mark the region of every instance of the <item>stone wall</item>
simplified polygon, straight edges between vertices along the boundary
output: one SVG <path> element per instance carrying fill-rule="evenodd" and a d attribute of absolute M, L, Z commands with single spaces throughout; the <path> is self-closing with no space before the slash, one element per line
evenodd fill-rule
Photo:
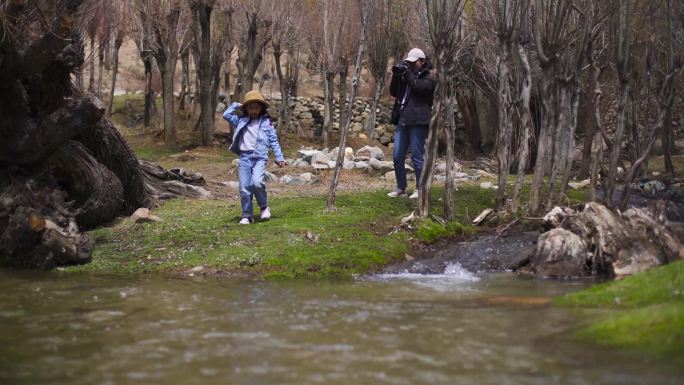
<path fill-rule="evenodd" d="M 300 125 L 303 131 L 307 133 L 311 136 L 319 136 L 323 128 L 323 119 L 325 108 L 322 98 L 297 97 L 290 101 L 291 119 L 292 124 Z M 395 126 L 389 123 L 392 105 L 392 101 L 386 101 L 379 104 L 376 117 L 376 126 L 371 139 L 378 139 L 382 144 L 387 145 L 391 142 Z M 363 138 L 366 138 L 366 127 L 370 112 L 370 100 L 363 98 L 357 98 L 354 102 L 354 107 L 352 111 L 352 123 L 350 129 L 350 135 Z M 339 128 L 339 118 L 340 110 L 336 99 L 334 102 L 333 121 L 333 132 L 337 132 Z M 280 100 L 276 99 L 271 101 L 272 105 L 271 110 L 274 112 L 278 111 Z"/>

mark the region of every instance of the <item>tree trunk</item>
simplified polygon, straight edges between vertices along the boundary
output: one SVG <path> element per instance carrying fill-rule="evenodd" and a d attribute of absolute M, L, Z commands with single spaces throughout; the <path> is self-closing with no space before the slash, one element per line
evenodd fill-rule
<path fill-rule="evenodd" d="M 210 24 L 212 7 L 201 5 L 197 11 L 198 33 L 195 38 L 198 49 L 198 68 L 197 66 L 199 84 L 198 95 L 199 93 L 200 115 L 199 120 L 201 144 L 208 147 L 211 144 L 213 135 L 213 113 L 215 106 L 211 107 L 211 43 Z"/>
<path fill-rule="evenodd" d="M 511 145 L 513 134 L 513 125 L 511 113 L 511 93 L 509 81 L 509 70 L 508 63 L 511 47 L 508 41 L 501 40 L 499 43 L 499 57 L 497 86 L 498 104 L 498 125 L 497 148 L 498 178 L 498 189 L 496 195 L 495 205 L 497 211 L 504 211 L 506 204 L 506 193 L 507 179 L 510 169 Z"/>
<path fill-rule="evenodd" d="M 437 76 L 441 78 L 437 82 L 434 93 L 435 97 L 435 102 L 432 108 L 432 114 L 429 126 L 429 131 L 425 151 L 425 156 L 423 169 L 419 178 L 418 189 L 419 193 L 418 202 L 418 213 L 421 218 L 426 218 L 430 215 L 431 194 L 435 164 L 436 163 L 438 140 L 439 134 L 438 130 L 439 124 L 439 115 L 442 111 L 443 97 L 443 84 L 446 84 L 443 79 L 444 75 L 438 70 Z"/>
<path fill-rule="evenodd" d="M 546 65 L 543 69 L 543 73 L 540 86 L 542 90 L 542 123 L 540 129 L 539 139 L 537 145 L 537 155 L 536 159 L 533 179 L 530 192 L 529 212 L 536 213 L 540 210 L 541 189 L 544 178 L 547 174 L 551 161 L 551 152 L 553 148 L 552 127 L 554 124 L 554 113 L 555 115 L 554 102 L 553 72 L 550 65 Z"/>
<path fill-rule="evenodd" d="M 461 114 L 467 137 L 468 137 L 468 142 L 471 148 L 479 152 L 482 148 L 482 139 L 478 116 L 477 105 L 472 90 L 458 90 L 456 96 L 459 110 Z"/>
<path fill-rule="evenodd" d="M 149 128 L 151 119 L 152 106 L 154 102 L 154 93 L 152 89 L 152 58 L 148 56 L 143 58 L 144 63 L 145 83 L 144 105 L 143 124 L 144 128 Z"/>
<path fill-rule="evenodd" d="M 593 124 L 596 128 L 591 146 L 592 146 L 591 153 L 590 188 L 590 201 L 596 201 L 596 193 L 599 181 L 599 174 L 601 170 L 601 165 L 603 160 L 604 152 L 603 146 L 604 142 L 603 138 L 604 132 L 600 111 L 600 104 L 602 96 L 602 92 L 600 88 L 600 83 L 597 82 L 593 91 L 592 100 L 591 104 L 595 107 L 592 112 Z"/>
<path fill-rule="evenodd" d="M 379 103 L 380 98 L 384 90 L 387 77 L 386 74 L 378 79 L 376 79 L 375 88 L 372 99 L 370 112 L 368 118 L 366 130 L 368 139 L 373 139 L 374 131 L 376 125 L 377 117 L 377 111 Z"/>
<path fill-rule="evenodd" d="M 104 60 L 105 51 L 107 50 L 108 44 L 103 44 L 101 43 L 98 48 L 98 77 L 96 94 L 98 98 L 102 98 L 103 94 L 102 90 L 103 90 L 104 73 L 104 69 L 105 65 Z"/>
<path fill-rule="evenodd" d="M 444 213 L 446 221 L 450 221 L 454 220 L 455 213 L 454 204 L 454 165 L 455 161 L 454 146 L 456 126 L 455 119 L 455 98 L 452 96 L 454 92 L 449 92 L 449 95 L 446 100 L 445 112 L 446 126 L 445 124 L 446 138 L 446 174 L 444 196 Z"/>
<path fill-rule="evenodd" d="M 613 196 L 616 183 L 618 163 L 619 163 L 622 144 L 622 140 L 626 123 L 627 106 L 627 102 L 629 98 L 629 82 L 620 82 L 619 97 L 618 102 L 616 126 L 610 158 L 610 163 L 608 171 L 608 174 L 605 179 L 604 196 L 604 202 L 609 208 L 613 208 Z"/>
<path fill-rule="evenodd" d="M 661 143 L 662 141 L 662 148 L 664 160 L 665 170 L 672 178 L 676 178 L 674 166 L 672 161 L 673 147 L 674 139 L 673 141 L 672 118 L 671 108 L 665 116 L 665 120 L 663 126 Z"/>
<path fill-rule="evenodd" d="M 176 136 L 175 117 L 173 87 L 174 85 L 175 59 L 173 63 L 167 62 L 163 71 L 160 69 L 162 77 L 162 90 L 164 125 L 164 144 L 168 147 L 174 147 L 176 143 Z"/>
<path fill-rule="evenodd" d="M 111 86 L 110 91 L 107 111 L 107 115 L 110 116 L 112 115 L 112 111 L 118 71 L 119 58 L 119 54 L 120 48 L 123 42 L 123 34 L 119 32 L 116 37 L 115 42 L 113 49 L 112 59 L 113 59 Z"/>
<path fill-rule="evenodd" d="M 189 77 L 190 79 L 189 64 L 189 48 L 183 49 L 180 54 L 181 58 L 181 67 L 182 65 L 181 74 L 181 85 L 179 106 L 179 110 L 184 111 L 186 108 L 186 99 L 190 92 Z"/>
<path fill-rule="evenodd" d="M 564 162 L 565 162 L 562 169 L 559 197 L 561 199 L 565 197 L 567 190 L 569 180 L 571 175 L 574 157 L 575 141 L 575 135 L 578 119 L 579 97 L 579 80 L 574 78 L 573 82 L 575 83 L 572 90 L 570 113 L 571 115 L 569 121 L 570 126 L 566 135 L 566 140 Z M 555 202 L 560 203 L 560 200 Z"/>
<path fill-rule="evenodd" d="M 579 178 L 584 179 L 589 177 L 592 160 L 592 149 L 597 130 L 595 119 L 593 118 L 596 107 L 594 104 L 596 100 L 593 95 L 598 86 L 601 70 L 595 62 L 593 50 L 588 56 L 590 68 L 589 79 L 589 85 L 587 90 L 588 100 L 585 114 L 586 118 L 585 120 L 586 124 L 585 128 L 583 145 L 582 150 L 582 157 L 579 174 Z"/>
<path fill-rule="evenodd" d="M 329 190 L 327 202 L 327 211 L 330 212 L 335 209 L 335 196 L 340 174 L 345 158 L 346 141 L 348 132 L 351 124 L 352 111 L 354 104 L 353 102 L 359 85 L 363 53 L 365 48 L 365 44 L 367 36 L 367 27 L 368 15 L 367 4 L 362 4 L 363 8 L 362 15 L 362 29 L 361 36 L 359 40 L 351 91 L 349 95 L 347 110 L 345 114 L 345 118 L 344 125 L 341 125 L 339 131 L 339 149 L 335 167 Z"/>
<path fill-rule="evenodd" d="M 88 58 L 89 70 L 89 79 L 88 92 L 94 93 L 95 89 L 95 36 L 93 32 L 90 36 L 90 50 Z"/>
<path fill-rule="evenodd" d="M 79 232 L 79 227 L 90 227 L 98 225 L 150 203 L 141 168 L 134 154 L 116 129 L 104 116 L 105 107 L 99 98 L 80 95 L 80 91 L 72 87 L 70 76 L 83 62 L 83 52 L 79 41 L 69 40 L 73 16 L 77 11 L 80 1 L 70 1 L 68 6 L 51 16 L 61 22 L 59 31 L 50 31 L 33 42 L 21 41 L 30 48 L 22 51 L 14 47 L 5 52 L 13 53 L 17 62 L 30 63 L 18 74 L 0 70 L 0 155 L 0 161 L 8 166 L 0 169 L 0 238 L 0 264 L 19 267 L 46 268 L 89 262 L 94 244 L 89 237 Z M 45 40 L 52 41 L 48 50 L 35 50 L 35 44 Z M 31 55 L 40 51 L 40 61 Z M 36 92 L 24 92 L 27 86 Z"/>
<path fill-rule="evenodd" d="M 324 148 L 329 148 L 332 134 L 332 125 L 334 105 L 333 106 L 334 80 L 334 71 L 326 71 L 324 77 L 324 118 L 322 134 L 323 144 Z"/>
<path fill-rule="evenodd" d="M 520 127 L 519 146 L 517 176 L 512 195 L 511 210 L 513 213 L 517 213 L 520 203 L 520 195 L 529 163 L 530 137 L 533 133 L 530 107 L 532 80 L 531 70 L 525 46 L 522 44 L 518 44 L 517 51 L 523 74 L 522 85 L 520 93 Z"/>
<path fill-rule="evenodd" d="M 342 57 L 340 60 L 340 66 L 338 83 L 339 91 L 338 103 L 339 109 L 339 127 L 338 131 L 341 131 L 342 126 L 346 120 L 346 115 L 348 110 L 348 106 L 346 106 L 347 100 L 347 88 L 348 66 L 348 62 L 346 57 Z M 351 104 L 349 111 L 353 111 L 354 106 L 354 102 L 352 99 Z"/>
<path fill-rule="evenodd" d="M 79 142 L 71 141 L 61 148 L 52 156 L 51 166 L 55 167 L 54 171 L 59 183 L 65 190 L 70 200 L 74 200 L 77 208 L 74 214 L 77 222 L 80 226 L 88 228 L 113 220 L 121 213 L 124 205 L 124 191 L 121 182 L 117 176 L 105 166 L 97 161 L 93 155 Z"/>
<path fill-rule="evenodd" d="M 281 65 L 281 58 L 282 52 L 280 46 L 274 45 L 274 49 L 273 52 L 276 70 L 279 82 L 279 86 L 281 97 L 281 102 L 279 107 L 278 124 L 278 130 L 281 132 L 287 132 L 290 128 L 289 87 L 289 79 L 287 79 L 283 73 Z"/>

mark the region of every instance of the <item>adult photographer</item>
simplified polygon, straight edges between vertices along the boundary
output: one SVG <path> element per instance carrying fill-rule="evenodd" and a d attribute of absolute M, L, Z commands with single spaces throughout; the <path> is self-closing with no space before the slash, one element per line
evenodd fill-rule
<path fill-rule="evenodd" d="M 420 176 L 423 168 L 425 143 L 428 133 L 435 83 L 430 74 L 432 66 L 421 49 L 413 48 L 409 52 L 405 60 L 392 67 L 392 77 L 390 87 L 390 93 L 395 99 L 391 122 L 397 125 L 394 140 L 393 160 L 397 184 L 397 189 L 387 195 L 391 197 L 406 196 L 407 180 L 405 162 L 406 153 L 410 148 L 412 161 L 416 176 L 416 189 L 409 198 L 414 199 L 418 198 L 418 191 Z"/>

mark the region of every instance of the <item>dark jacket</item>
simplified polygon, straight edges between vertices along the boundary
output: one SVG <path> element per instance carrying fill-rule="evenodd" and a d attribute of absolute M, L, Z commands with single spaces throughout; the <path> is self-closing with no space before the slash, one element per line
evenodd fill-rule
<path fill-rule="evenodd" d="M 423 69 L 416 74 L 409 69 L 403 73 L 399 72 L 394 72 L 392 76 L 390 87 L 390 93 L 395 99 L 392 123 L 397 124 L 400 119 L 407 125 L 429 125 L 431 117 L 431 112 L 435 83 L 430 74 L 431 65 L 427 64 Z M 403 108 L 399 112 L 401 100 L 408 87 L 408 95 L 407 100 Z"/>

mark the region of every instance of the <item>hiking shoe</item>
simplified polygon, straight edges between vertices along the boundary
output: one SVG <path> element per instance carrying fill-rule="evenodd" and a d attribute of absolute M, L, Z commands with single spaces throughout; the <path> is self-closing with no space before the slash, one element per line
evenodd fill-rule
<path fill-rule="evenodd" d="M 243 217 L 239 223 L 241 225 L 247 225 L 252 223 L 252 219 L 247 217 Z"/>
<path fill-rule="evenodd" d="M 418 190 L 415 190 L 409 197 L 409 199 L 418 199 L 419 195 L 419 194 Z"/>
<path fill-rule="evenodd" d="M 401 197 L 406 195 L 406 194 L 405 190 L 398 189 L 395 191 L 391 192 L 386 195 L 389 197 Z"/>
<path fill-rule="evenodd" d="M 267 220 L 271 218 L 271 213 L 269 208 L 267 207 L 261 210 L 260 218 L 263 220 Z"/>

